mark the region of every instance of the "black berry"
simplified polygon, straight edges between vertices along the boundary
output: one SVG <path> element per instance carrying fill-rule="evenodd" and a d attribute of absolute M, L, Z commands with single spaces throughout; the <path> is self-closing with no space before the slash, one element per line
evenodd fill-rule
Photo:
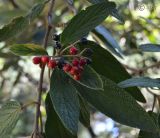
<path fill-rule="evenodd" d="M 61 45 L 59 42 L 56 42 L 55 48 L 57 49 L 61 49 L 62 46 Z"/>
<path fill-rule="evenodd" d="M 53 37 L 53 40 L 56 41 L 60 41 L 60 35 L 55 34 Z"/>
<path fill-rule="evenodd" d="M 62 69 L 65 64 L 66 64 L 64 59 L 65 58 L 61 57 L 58 62 L 57 64 L 59 69 Z"/>
<path fill-rule="evenodd" d="M 88 40 L 85 38 L 83 38 L 79 41 L 84 44 L 88 44 Z"/>
<path fill-rule="evenodd" d="M 93 52 L 93 50 L 89 48 L 86 49 L 84 54 L 89 57 L 92 56 Z"/>
<path fill-rule="evenodd" d="M 87 59 L 86 62 L 88 65 L 92 63 L 92 60 L 91 59 Z"/>

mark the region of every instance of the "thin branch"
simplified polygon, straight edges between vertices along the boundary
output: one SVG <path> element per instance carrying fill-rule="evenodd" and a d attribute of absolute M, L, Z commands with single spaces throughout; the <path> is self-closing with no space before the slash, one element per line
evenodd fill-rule
<path fill-rule="evenodd" d="M 19 9 L 20 8 L 19 5 L 14 1 L 16 0 L 9 0 L 13 6 L 14 8 Z"/>
<path fill-rule="evenodd" d="M 38 90 L 38 97 L 37 101 L 39 104 L 37 106 L 36 111 L 35 126 L 33 134 L 34 133 L 32 136 L 35 138 L 36 138 L 38 133 L 39 133 L 39 120 L 41 112 L 40 113 L 41 99 L 43 88 L 43 80 L 44 76 L 45 66 L 43 66 L 41 70 L 39 83 Z M 52 28 L 52 11 L 54 6 L 55 0 L 52 0 L 50 6 L 48 13 L 48 24 L 46 32 L 44 39 L 44 43 L 43 45 L 46 50 L 48 42 L 50 32 Z M 42 131 L 42 128 L 41 129 Z"/>
<path fill-rule="evenodd" d="M 156 95 L 154 95 L 154 98 L 152 107 L 152 111 L 153 113 L 154 109 L 156 102 L 156 98 L 157 100 Z"/>
<path fill-rule="evenodd" d="M 129 65 L 124 65 L 123 63 L 123 65 L 126 69 L 131 70 L 133 73 L 138 74 L 142 73 L 148 70 L 149 69 L 153 68 L 160 67 L 160 62 L 158 62 L 154 64 L 143 68 L 142 69 L 138 69 L 127 66 Z"/>

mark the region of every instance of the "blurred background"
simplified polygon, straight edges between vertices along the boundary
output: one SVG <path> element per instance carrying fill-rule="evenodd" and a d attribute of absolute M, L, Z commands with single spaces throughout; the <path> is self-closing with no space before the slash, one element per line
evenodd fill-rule
<path fill-rule="evenodd" d="M 159 61 L 160 57 L 159 53 L 143 53 L 136 49 L 141 45 L 139 44 L 152 43 L 160 44 L 160 2 L 157 0 L 111 0 L 117 2 L 117 8 L 120 14 L 125 19 L 125 24 L 123 24 L 113 17 L 109 17 L 103 24 L 103 25 L 96 28 L 93 32 L 88 35 L 88 39 L 94 40 L 103 45 L 107 46 L 108 50 L 113 53 L 112 49 L 107 39 L 109 36 L 119 48 L 120 46 L 124 58 L 120 59 L 115 52 L 114 56 L 121 62 L 129 73 L 133 76 L 144 76 L 157 77 L 160 73 L 159 66 L 152 66 Z M 29 102 L 35 100 L 37 93 L 37 84 L 38 82 L 40 69 L 32 64 L 32 57 L 18 57 L 9 52 L 9 45 L 16 43 L 34 43 L 42 45 L 46 25 L 47 5 L 42 14 L 37 19 L 33 21 L 27 29 L 20 34 L 15 34 L 15 37 L 5 42 L 0 42 L 0 105 L 6 101 L 12 99 L 17 100 L 24 104 Z M 122 125 L 115 122 L 111 119 L 105 116 L 94 109 L 91 108 L 91 129 L 89 130 L 85 128 L 80 124 L 79 134 L 79 138 L 90 138 L 95 135 L 98 138 L 134 138 L 138 137 L 139 130 Z M 91 4 L 85 0 L 74 0 L 74 4 L 72 4 L 72 0 L 62 0 L 57 0 L 54 9 L 53 23 L 55 27 L 54 33 L 61 33 L 66 24 L 74 15 L 73 11 L 76 9 L 78 11 Z M 29 11 L 34 4 L 44 0 L 15 0 L 14 2 L 11 0 L 0 0 L 0 28 L 11 21 L 13 18 L 24 15 Z M 23 114 L 16 127 L 13 132 L 13 138 L 25 137 L 31 135 L 34 120 L 35 106 L 28 108 Z M 144 95 L 147 100 L 147 104 L 141 104 L 147 111 L 151 110 L 154 99 L 154 95 L 158 95 L 158 90 L 152 90 L 141 89 Z M 43 101 L 45 100 L 46 93 L 48 89 L 48 85 L 47 70 L 45 74 Z M 52 52 L 51 49 L 54 44 L 52 40 L 52 36 L 50 36 L 50 40 L 48 46 L 48 52 Z M 45 123 L 45 110 L 44 103 L 41 107 L 44 121 Z"/>

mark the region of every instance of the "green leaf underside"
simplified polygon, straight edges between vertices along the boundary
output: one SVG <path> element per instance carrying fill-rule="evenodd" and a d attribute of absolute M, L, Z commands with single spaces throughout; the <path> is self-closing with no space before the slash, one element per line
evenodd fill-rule
<path fill-rule="evenodd" d="M 123 53 L 120 47 L 109 31 L 104 26 L 100 25 L 96 27 L 94 31 L 93 29 L 93 33 L 101 40 L 99 41 L 102 41 L 106 47 L 107 48 L 114 54 L 119 57 L 122 58 Z"/>
<path fill-rule="evenodd" d="M 9 136 L 17 123 L 18 120 L 20 116 L 21 112 L 21 107 L 19 103 L 15 101 L 11 101 L 9 102 L 8 102 L 2 106 L 2 108 L 0 110 L 0 135 L 2 138 L 6 138 L 6 136 Z"/>
<path fill-rule="evenodd" d="M 64 45 L 70 44 L 77 41 L 78 40 L 83 37 L 90 31 L 93 29 L 103 21 L 104 21 L 107 16 L 109 16 L 109 15 L 113 8 L 115 8 L 115 3 L 111 2 L 102 2 L 104 3 L 96 4 L 94 5 L 89 7 L 84 10 L 83 10 L 71 19 L 71 20 L 67 27 L 66 27 L 61 35 L 61 43 Z"/>
<path fill-rule="evenodd" d="M 159 138 L 160 136 L 158 133 L 153 133 L 140 130 L 138 138 Z M 158 115 L 157 114 L 150 111 L 148 113 L 152 118 L 154 120 L 158 127 L 160 127 L 160 125 L 158 123 Z"/>
<path fill-rule="evenodd" d="M 15 36 L 24 30 L 30 23 L 32 21 L 40 14 L 45 6 L 46 2 L 42 2 L 44 3 L 40 3 L 34 6 L 30 12 L 25 16 L 22 16 L 14 18 L 10 23 L 6 25 L 2 28 L 0 30 L 0 41 L 4 41 L 10 39 L 10 38 Z M 42 7 L 40 8 L 37 7 Z M 40 10 L 37 10 L 38 9 Z"/>
<path fill-rule="evenodd" d="M 47 118 L 45 126 L 45 132 L 46 138 L 54 138 L 52 137 L 59 138 L 76 138 L 76 136 L 73 136 L 64 126 L 58 116 L 53 107 L 51 99 L 49 94 L 48 94 L 46 99 L 45 102 L 46 106 Z"/>
<path fill-rule="evenodd" d="M 76 90 L 72 84 L 70 83 L 70 79 L 66 73 L 62 70 L 58 69 L 55 69 L 52 74 L 51 79 L 50 91 L 49 91 L 53 105 L 55 110 L 62 122 L 65 127 L 73 134 L 77 134 L 78 129 L 79 113 L 80 108 L 79 105 L 78 96 Z"/>
<path fill-rule="evenodd" d="M 91 48 L 93 51 L 92 61 L 91 67 L 99 74 L 105 76 L 105 77 L 110 79 L 117 83 L 118 83 L 124 80 L 131 78 L 131 77 L 127 71 L 124 68 L 118 61 L 115 57 L 110 54 L 107 50 L 103 48 L 99 45 L 94 42 L 90 41 L 89 40 L 87 45 L 81 44 L 83 43 L 78 43 L 77 46 L 81 49 L 87 48 Z M 144 97 L 140 91 L 135 87 L 133 88 L 128 88 L 127 91 L 130 94 L 137 100 L 141 102 L 146 102 L 145 98 Z"/>
<path fill-rule="evenodd" d="M 139 49 L 143 51 L 144 52 L 160 52 L 160 45 L 156 44 L 144 44 L 140 46 Z"/>
<path fill-rule="evenodd" d="M 10 47 L 10 51 L 16 55 L 21 56 L 26 56 L 41 55 L 48 55 L 48 54 L 44 48 L 39 45 L 31 44 L 15 44 Z"/>
<path fill-rule="evenodd" d="M 138 78 L 133 78 L 120 82 L 118 85 L 123 88 L 132 87 L 136 86 L 141 87 L 152 87 L 150 88 L 156 87 L 160 88 L 160 78 L 154 79 L 147 77 L 140 77 Z"/>
<path fill-rule="evenodd" d="M 75 81 L 82 85 L 91 89 L 100 90 L 104 89 L 103 88 L 103 82 L 101 78 L 94 70 L 94 69 L 89 66 L 85 66 L 84 68 L 84 72 L 83 70 L 80 81 Z M 67 74 L 72 78 L 73 78 L 69 73 Z"/>
<path fill-rule="evenodd" d="M 78 92 L 91 104 L 101 112 L 110 117 L 116 121 L 122 124 L 137 128 L 147 131 L 151 132 L 155 132 L 158 131 L 156 126 L 154 122 L 151 118 L 145 111 L 136 101 L 136 100 L 129 95 L 126 91 L 119 87 L 112 81 L 108 79 L 105 79 L 104 90 L 105 91 L 98 91 L 92 90 L 82 86 L 75 84 L 76 87 Z"/>
<path fill-rule="evenodd" d="M 80 108 L 80 118 L 79 119 L 82 124 L 86 127 L 89 127 L 90 125 L 90 115 L 89 106 L 87 102 L 87 101 L 84 100 L 83 97 L 79 96 Z"/>

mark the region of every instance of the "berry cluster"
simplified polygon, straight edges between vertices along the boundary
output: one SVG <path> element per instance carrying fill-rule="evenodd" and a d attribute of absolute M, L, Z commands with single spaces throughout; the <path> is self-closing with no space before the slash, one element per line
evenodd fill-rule
<path fill-rule="evenodd" d="M 72 46 L 71 48 L 70 46 L 68 53 L 70 54 L 68 55 L 61 55 L 53 57 L 47 56 L 47 55 L 39 57 L 34 57 L 33 59 L 33 63 L 35 64 L 39 64 L 41 68 L 47 65 L 49 69 L 53 69 L 57 67 L 60 69 L 62 69 L 67 73 L 68 73 L 73 76 L 74 79 L 76 80 L 80 80 L 82 72 L 83 72 L 84 68 L 84 66 L 89 64 L 91 63 L 91 59 L 81 56 L 78 49 L 74 46 Z M 62 47 L 59 40 L 61 40 L 60 39 L 59 35 L 55 35 L 53 39 L 56 43 L 55 47 L 57 50 L 62 48 L 60 47 Z M 86 53 L 87 51 L 90 56 L 92 53 L 93 52 L 89 49 L 86 49 Z M 67 60 L 64 59 L 67 58 Z"/>

